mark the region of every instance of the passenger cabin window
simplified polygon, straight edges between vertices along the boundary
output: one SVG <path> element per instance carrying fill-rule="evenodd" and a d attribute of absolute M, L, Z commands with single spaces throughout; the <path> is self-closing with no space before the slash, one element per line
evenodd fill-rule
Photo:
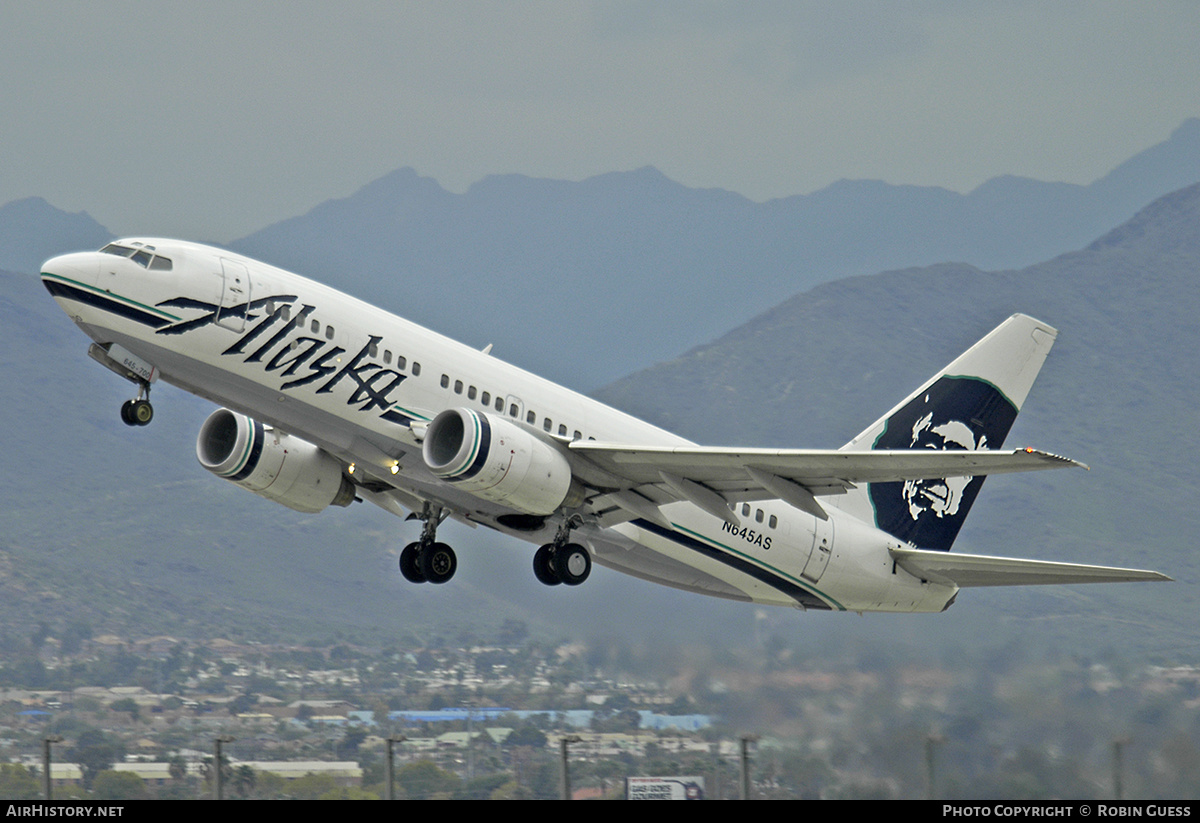
<path fill-rule="evenodd" d="M 743 516 L 749 516 L 751 511 L 751 507 L 747 504 L 743 504 L 741 512 Z"/>
<path fill-rule="evenodd" d="M 519 414 L 519 410 L 517 404 L 511 404 L 509 410 L 509 415 L 514 418 L 517 418 Z"/>
<path fill-rule="evenodd" d="M 414 361 L 411 371 L 414 376 L 420 375 L 421 369 L 420 364 Z M 403 366 L 400 367 L 403 368 Z"/>
<path fill-rule="evenodd" d="M 582 438 L 582 433 L 577 430 L 573 432 L 573 440 L 581 440 Z"/>
<path fill-rule="evenodd" d="M 495 410 L 502 413 L 504 406 L 504 399 L 498 395 L 495 400 Z M 515 405 L 512 412 L 511 411 L 512 416 L 516 416 Z"/>
<path fill-rule="evenodd" d="M 449 377 L 446 373 L 441 376 L 440 384 L 442 388 L 449 388 Z"/>
<path fill-rule="evenodd" d="M 463 393 L 464 385 L 461 380 L 456 380 L 454 386 L 454 392 L 461 395 Z"/>
<path fill-rule="evenodd" d="M 564 424 L 560 424 L 558 428 L 558 435 L 565 437 L 567 434 L 567 428 Z"/>
<path fill-rule="evenodd" d="M 773 529 L 777 528 L 777 517 L 774 515 L 770 515 L 768 523 L 769 527 Z"/>
<path fill-rule="evenodd" d="M 755 514 L 755 518 L 756 522 L 761 523 L 764 521 L 764 513 L 762 509 L 757 509 Z"/>
<path fill-rule="evenodd" d="M 546 417 L 543 422 L 543 427 L 544 431 L 549 432 L 552 430 L 552 423 L 551 419 Z"/>
<path fill-rule="evenodd" d="M 490 393 L 486 391 L 482 393 L 481 400 L 481 404 L 486 407 L 491 405 L 491 397 Z"/>
<path fill-rule="evenodd" d="M 369 343 L 368 353 L 370 357 L 374 358 L 378 358 L 378 346 L 376 341 L 372 340 Z"/>
<path fill-rule="evenodd" d="M 391 364 L 392 360 L 392 352 L 385 349 L 384 354 L 384 364 Z"/>
<path fill-rule="evenodd" d="M 406 358 L 402 356 L 397 356 L 396 361 L 396 366 L 398 370 L 404 370 L 406 363 Z M 414 371 L 414 374 L 419 373 L 419 369 Z"/>
<path fill-rule="evenodd" d="M 334 338 L 334 328 L 330 325 L 326 327 L 325 335 L 326 339 L 331 340 Z"/>
<path fill-rule="evenodd" d="M 528 424 L 532 425 L 536 423 L 536 413 L 531 410 L 526 414 L 526 420 Z"/>
<path fill-rule="evenodd" d="M 313 335 L 319 333 L 320 329 L 320 322 L 316 319 L 312 319 L 310 326 L 310 331 Z"/>
<path fill-rule="evenodd" d="M 468 399 L 473 400 L 477 397 L 477 390 L 475 386 L 470 386 L 467 393 Z"/>

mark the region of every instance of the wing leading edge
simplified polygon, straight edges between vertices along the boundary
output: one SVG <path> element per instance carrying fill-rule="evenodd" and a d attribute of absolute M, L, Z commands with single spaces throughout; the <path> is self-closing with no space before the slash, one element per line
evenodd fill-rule
<path fill-rule="evenodd" d="M 626 483 L 624 492 L 613 495 L 613 501 L 627 510 L 645 517 L 644 504 L 629 499 L 629 490 L 636 490 L 658 505 L 665 500 L 688 500 L 718 517 L 731 518 L 727 504 L 742 499 L 775 497 L 824 520 L 827 515 L 816 496 L 842 494 L 860 484 L 1031 471 L 1086 465 L 1068 458 L 1035 449 L 934 451 L 928 450 L 881 450 L 871 451 L 754 449 L 689 446 L 652 447 L 577 441 L 570 443 L 570 450 Z"/>
<path fill-rule="evenodd" d="M 581 453 L 611 473 L 637 484 L 659 482 L 659 472 L 667 472 L 710 485 L 731 481 L 745 481 L 748 466 L 787 479 L 814 490 L 829 488 L 849 489 L 860 483 L 892 482 L 953 476 L 971 476 L 1028 471 L 1076 466 L 1086 468 L 1085 464 L 1038 449 L 933 451 L 900 449 L 863 452 L 823 450 L 720 448 L 693 446 L 651 447 L 576 441 L 569 444 L 572 452 Z"/>

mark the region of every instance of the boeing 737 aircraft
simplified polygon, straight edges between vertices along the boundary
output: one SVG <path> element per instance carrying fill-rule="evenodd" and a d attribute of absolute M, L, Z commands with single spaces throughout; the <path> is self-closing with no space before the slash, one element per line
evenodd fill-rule
<path fill-rule="evenodd" d="M 1035 449 L 1000 450 L 1058 333 L 1031 316 L 1012 316 L 838 451 L 702 447 L 546 380 L 301 276 L 216 248 L 173 240 L 131 239 L 110 243 L 98 252 L 69 254 L 46 261 L 40 277 L 59 305 L 93 341 L 88 354 L 138 387 L 120 415 L 132 427 L 151 422 L 150 388 L 160 379 L 221 405 L 200 428 L 196 451 L 203 468 L 277 503 L 308 513 L 365 499 L 397 515 L 422 520 L 422 533 L 399 554 L 400 572 L 411 582 L 445 583 L 456 573 L 456 553 L 437 539 L 437 527 L 449 516 L 537 543 L 532 572 L 546 585 L 580 585 L 595 562 L 635 576 L 694 592 L 758 603 L 828 610 L 934 612 L 950 607 L 962 586 L 1169 580 L 1153 571 L 949 553 L 986 475 L 1082 465 Z"/>

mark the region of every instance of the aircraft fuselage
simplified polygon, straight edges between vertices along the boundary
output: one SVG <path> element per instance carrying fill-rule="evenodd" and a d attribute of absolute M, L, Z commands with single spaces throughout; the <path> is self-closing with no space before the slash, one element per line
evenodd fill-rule
<path fill-rule="evenodd" d="M 595 503 L 618 490 L 602 468 L 571 453 L 571 440 L 687 446 L 689 441 L 321 284 L 231 252 L 174 240 L 143 240 L 137 248 L 142 257 L 96 252 L 65 255 L 47 262 L 41 278 L 65 312 L 98 344 L 117 346 L 155 369 L 157 378 L 315 445 L 335 459 L 354 481 L 358 495 L 398 514 L 431 501 L 459 517 L 538 544 L 550 541 L 566 517 L 598 563 L 676 588 L 759 603 L 839 610 L 942 611 L 952 602 L 958 587 L 921 579 L 898 567 L 889 551 L 904 544 L 871 524 L 826 502 L 826 520 L 757 491 L 725 492 L 734 517 L 721 518 L 687 500 L 657 501 L 658 519 Z M 502 418 L 566 457 L 583 499 L 550 512 L 514 517 L 513 509 L 436 477 L 421 456 L 424 432 L 439 412 L 457 407 Z"/>

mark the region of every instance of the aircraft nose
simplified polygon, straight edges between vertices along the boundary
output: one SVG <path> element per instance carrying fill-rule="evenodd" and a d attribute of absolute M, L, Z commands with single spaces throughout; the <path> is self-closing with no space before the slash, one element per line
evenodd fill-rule
<path fill-rule="evenodd" d="M 95 287 L 99 277 L 99 260 L 96 252 L 83 252 L 63 255 L 51 258 L 44 263 L 41 268 L 41 274 L 43 282 L 48 288 L 51 281 L 58 282 L 69 281 L 80 284 Z"/>

